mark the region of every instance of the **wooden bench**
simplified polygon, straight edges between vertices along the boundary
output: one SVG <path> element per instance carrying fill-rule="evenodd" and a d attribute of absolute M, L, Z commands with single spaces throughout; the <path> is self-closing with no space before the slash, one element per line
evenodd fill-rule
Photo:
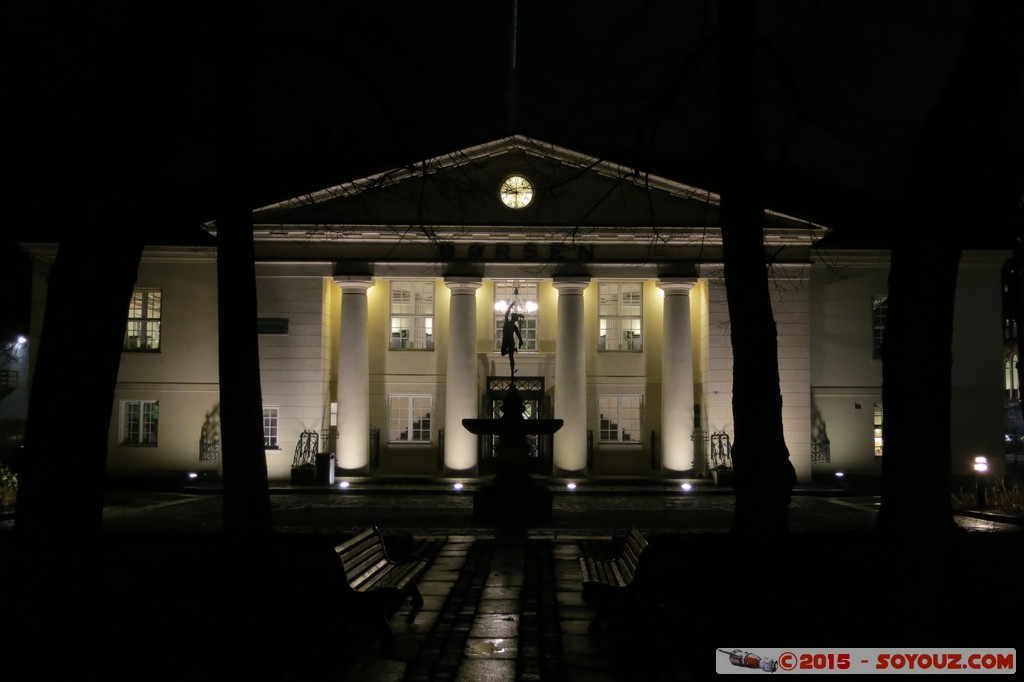
<path fill-rule="evenodd" d="M 622 539 L 621 551 L 616 556 L 602 557 L 586 554 L 578 557 L 582 574 L 583 600 L 595 607 L 596 613 L 589 626 L 588 632 L 593 635 L 598 634 L 603 622 L 638 605 L 644 600 L 645 576 L 649 577 L 650 569 L 646 567 L 649 562 L 648 541 L 637 527 L 631 527 Z"/>
<path fill-rule="evenodd" d="M 353 537 L 335 546 L 334 550 L 344 568 L 346 597 L 349 603 L 357 610 L 372 617 L 376 622 L 378 635 L 389 645 L 395 638 L 390 623 L 390 616 L 410 597 L 413 610 L 411 617 L 424 603 L 418 588 L 418 582 L 427 568 L 428 562 L 419 558 L 398 562 L 388 556 L 383 537 L 378 527 L 374 526 L 364 530 Z"/>

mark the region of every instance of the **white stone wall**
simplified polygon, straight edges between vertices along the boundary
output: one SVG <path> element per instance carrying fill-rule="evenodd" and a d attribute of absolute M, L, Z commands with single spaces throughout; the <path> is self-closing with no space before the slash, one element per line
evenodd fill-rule
<path fill-rule="evenodd" d="M 837 252 L 824 255 L 812 266 L 810 276 L 811 364 L 812 440 L 829 440 L 830 462 L 813 464 L 815 475 L 825 477 L 841 472 L 853 477 L 877 477 L 881 475 L 881 459 L 874 455 L 873 428 L 874 404 L 882 404 L 882 360 L 872 358 L 872 296 L 887 294 L 888 258 L 884 253 L 869 255 Z"/>
<path fill-rule="evenodd" d="M 219 399 L 216 262 L 214 252 L 152 247 L 145 250 L 135 286 L 161 289 L 161 334 L 160 351 L 156 353 L 122 353 L 109 432 L 108 471 L 124 473 L 168 471 L 177 472 L 218 468 L 220 463 L 202 463 L 199 459 L 199 444 L 204 421 L 214 418 Z M 158 444 L 154 447 L 121 445 L 122 403 L 126 400 L 159 400 Z"/>
<path fill-rule="evenodd" d="M 259 264 L 257 270 L 257 292 L 258 316 L 262 318 L 284 318 L 288 320 L 288 334 L 260 334 L 259 339 L 261 387 L 264 406 L 279 406 L 278 449 L 267 449 L 268 477 L 273 480 L 285 480 L 289 478 L 295 448 L 302 430 L 311 430 L 319 435 L 329 423 L 331 364 L 330 356 L 324 354 L 325 319 L 325 266 L 271 265 Z M 318 449 L 322 452 L 333 451 L 333 443 L 322 442 Z"/>

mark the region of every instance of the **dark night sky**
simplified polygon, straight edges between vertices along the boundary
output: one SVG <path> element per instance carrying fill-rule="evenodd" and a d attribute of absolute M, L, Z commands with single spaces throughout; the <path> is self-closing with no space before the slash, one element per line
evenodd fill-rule
<path fill-rule="evenodd" d="M 211 218 L 225 129 L 244 136 L 255 206 L 517 132 L 714 190 L 717 183 L 717 5 L 704 0 L 609 1 L 605 0 L 520 0 L 354 3 L 245 2 L 246 14 L 221 12 L 217 3 L 130 4 L 19 5 L 8 19 L 10 102 L 16 217 L 6 232 L 15 239 L 42 234 L 87 234 L 103 227 L 107 216 L 140 216 L 139 221 L 177 230 Z M 925 158 L 930 178 L 973 196 L 980 225 L 997 226 L 997 235 L 1017 234 L 1024 183 L 1024 86 L 1020 4 L 971 0 L 781 0 L 756 3 L 763 175 L 770 207 L 853 233 L 869 232 Z M 1014 21 L 998 21 L 983 40 L 998 68 L 977 68 L 970 78 L 982 120 L 950 154 L 948 168 L 915 148 L 963 51 L 977 7 L 1008 8 Z M 518 11 L 514 108 L 511 79 L 513 9 Z M 224 72 L 222 54 L 239 58 L 237 68 Z M 930 151 L 947 142 L 943 132 L 930 138 Z M 248 116 L 223 117 L 236 102 Z M 931 225 L 901 226 L 917 237 Z"/>

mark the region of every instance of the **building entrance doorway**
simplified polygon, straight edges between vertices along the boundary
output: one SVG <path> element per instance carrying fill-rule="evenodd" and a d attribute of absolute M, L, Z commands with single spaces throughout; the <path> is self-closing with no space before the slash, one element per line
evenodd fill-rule
<path fill-rule="evenodd" d="M 524 376 L 515 378 L 515 386 L 524 404 L 524 420 L 549 418 L 550 406 L 548 399 L 544 392 L 544 377 L 535 377 Z M 530 446 L 528 471 L 532 474 L 549 475 L 552 470 L 552 435 L 532 435 L 527 435 L 527 440 Z M 501 409 L 504 398 L 511 387 L 510 377 L 490 376 L 487 379 L 487 389 L 484 398 L 484 411 L 487 418 L 500 419 L 502 415 Z M 484 435 L 479 437 L 479 470 L 481 475 L 494 475 L 495 471 L 495 446 L 499 440 L 497 435 Z"/>

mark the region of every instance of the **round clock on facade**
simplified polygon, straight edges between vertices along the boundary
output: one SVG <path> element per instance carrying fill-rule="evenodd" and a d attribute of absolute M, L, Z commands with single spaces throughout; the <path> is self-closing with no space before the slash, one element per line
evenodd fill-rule
<path fill-rule="evenodd" d="M 500 197 L 502 201 L 507 207 L 515 209 L 523 208 L 530 204 L 534 197 L 534 189 L 530 181 L 522 175 L 511 175 L 502 182 L 500 189 Z"/>

